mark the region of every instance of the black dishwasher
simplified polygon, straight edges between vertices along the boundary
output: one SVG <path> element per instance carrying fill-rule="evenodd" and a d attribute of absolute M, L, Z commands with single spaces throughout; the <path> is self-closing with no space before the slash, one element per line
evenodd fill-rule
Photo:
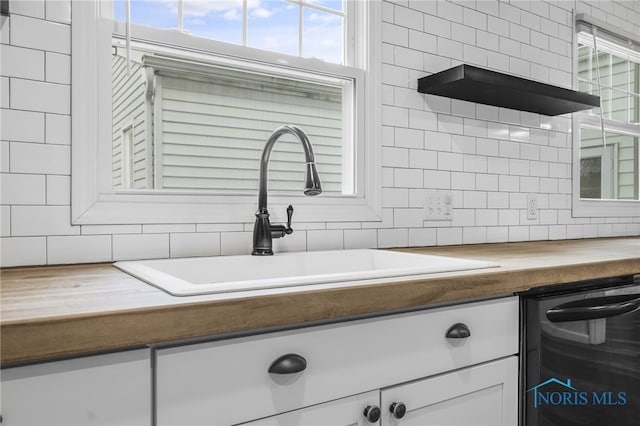
<path fill-rule="evenodd" d="M 523 344 L 521 366 L 521 423 L 526 426 L 634 426 L 640 424 L 640 275 L 583 282 L 538 289 L 521 294 Z"/>

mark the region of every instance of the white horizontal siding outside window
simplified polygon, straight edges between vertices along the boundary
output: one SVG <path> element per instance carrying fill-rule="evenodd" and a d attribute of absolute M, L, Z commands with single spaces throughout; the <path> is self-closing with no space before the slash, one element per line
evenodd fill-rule
<path fill-rule="evenodd" d="M 251 6 L 254 2 L 243 2 L 240 40 L 226 40 L 220 35 L 192 35 L 187 27 L 194 25 L 186 9 L 196 7 L 190 2 L 176 2 L 178 21 L 156 27 L 136 24 L 135 2 L 131 3 L 131 50 L 126 54 L 125 23 L 113 19 L 114 5 L 107 2 L 73 5 L 73 12 L 94 19 L 95 27 L 73 20 L 73 62 L 83 62 L 73 70 L 91 67 L 92 53 L 81 58 L 76 52 L 98 45 L 96 74 L 106 74 L 101 66 L 109 60 L 113 91 L 100 79 L 99 87 L 74 72 L 74 93 L 85 88 L 93 92 L 99 115 L 73 121 L 82 125 L 73 128 L 77 135 L 87 135 L 91 126 L 101 135 L 97 146 L 74 147 L 74 174 L 89 173 L 89 179 L 73 179 L 73 190 L 79 202 L 72 205 L 74 223 L 110 223 L 249 222 L 255 210 L 260 153 L 271 132 L 283 124 L 299 125 L 306 131 L 315 150 L 319 173 L 325 189 L 321 197 L 302 198 L 304 162 L 301 148 L 295 140 L 283 137 L 274 148 L 269 171 L 270 205 L 296 204 L 298 221 L 380 220 L 379 143 L 378 81 L 379 45 L 375 27 L 379 24 L 379 2 L 331 1 L 326 4 L 301 1 L 278 0 L 259 4 L 297 10 L 296 52 L 285 54 L 252 47 L 252 17 L 268 14 Z M 342 45 L 339 54 L 313 48 L 312 21 L 337 21 Z M 128 125 L 133 131 L 130 156 L 123 153 L 122 134 Z M 94 158 L 94 151 L 99 151 L 96 171 L 80 160 Z M 111 112 L 100 99 L 108 93 Z M 122 179 L 126 167 L 130 167 L 131 178 Z M 124 88 L 138 92 L 133 100 Z M 115 17 L 119 9 L 124 2 L 115 2 Z M 72 112 L 82 118 L 86 110 Z M 103 140 L 108 128 L 109 146 Z M 166 1 L 153 7 L 166 7 Z"/>
<path fill-rule="evenodd" d="M 601 108 L 595 108 L 588 112 L 576 114 L 574 120 L 574 168 L 573 215 L 579 217 L 622 215 L 637 216 L 640 212 L 639 190 L 640 186 L 639 152 L 640 124 L 640 51 L 628 47 L 608 31 L 580 23 L 576 39 L 576 72 L 578 89 L 601 97 Z"/>

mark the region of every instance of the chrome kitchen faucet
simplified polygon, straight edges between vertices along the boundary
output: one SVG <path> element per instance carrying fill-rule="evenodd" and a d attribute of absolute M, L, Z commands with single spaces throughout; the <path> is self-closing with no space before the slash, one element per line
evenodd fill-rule
<path fill-rule="evenodd" d="M 293 211 L 292 204 L 287 209 L 287 225 L 270 225 L 269 214 L 267 207 L 267 177 L 269 158 L 274 145 L 281 136 L 287 133 L 294 135 L 301 143 L 304 150 L 306 165 L 304 194 L 308 196 L 318 195 L 322 192 L 321 183 L 318 175 L 312 146 L 305 132 L 297 126 L 289 125 L 284 125 L 275 130 L 268 139 L 262 153 L 260 167 L 259 185 L 258 208 L 253 233 L 253 248 L 252 255 L 273 255 L 272 238 L 280 238 L 292 233 L 291 222 Z"/>

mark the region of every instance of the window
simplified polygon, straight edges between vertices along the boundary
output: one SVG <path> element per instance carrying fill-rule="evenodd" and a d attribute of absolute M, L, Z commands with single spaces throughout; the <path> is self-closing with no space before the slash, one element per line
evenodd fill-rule
<path fill-rule="evenodd" d="M 639 160 L 640 120 L 639 108 L 640 102 L 640 49 L 630 40 L 614 34 L 592 24 L 580 21 L 577 26 L 579 30 L 577 37 L 577 89 L 601 97 L 601 108 L 595 108 L 589 112 L 576 114 L 574 121 L 574 216 L 637 216 L 640 212 L 639 194 L 640 182 Z"/>
<path fill-rule="evenodd" d="M 269 170 L 270 205 L 285 205 L 295 198 L 297 221 L 379 220 L 379 180 L 377 166 L 379 125 L 376 47 L 377 2 L 327 0 L 197 1 L 131 2 L 130 43 L 127 39 L 126 2 L 118 0 L 112 3 L 73 2 L 72 47 L 74 108 L 74 141 L 90 139 L 92 127 L 99 136 L 98 141 L 84 145 L 73 143 L 73 184 L 76 203 L 72 207 L 75 223 L 111 223 L 250 222 L 255 209 L 260 154 L 271 131 L 283 124 L 295 124 L 306 130 L 314 147 L 318 168 L 325 190 L 320 198 L 304 199 L 300 190 L 305 169 L 301 146 L 292 139 L 282 138 L 274 149 Z M 85 98 L 88 90 L 99 114 L 93 116 Z M 99 76 L 99 85 L 86 76 L 93 72 Z M 104 85 L 107 66 L 110 85 Z M 74 178 L 88 173 L 90 179 Z M 98 162 L 94 169 L 88 162 Z"/>

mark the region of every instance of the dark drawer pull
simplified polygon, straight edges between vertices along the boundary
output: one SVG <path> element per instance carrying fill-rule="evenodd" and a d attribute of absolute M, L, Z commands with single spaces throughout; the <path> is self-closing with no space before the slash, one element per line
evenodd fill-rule
<path fill-rule="evenodd" d="M 462 323 L 456 323 L 447 330 L 446 334 L 446 338 L 459 339 L 464 339 L 470 337 L 471 334 L 468 326 Z"/>
<path fill-rule="evenodd" d="M 305 358 L 297 354 L 285 354 L 274 361 L 269 368 L 268 372 L 275 374 L 291 374 L 300 372 L 306 369 L 307 364 Z"/>

